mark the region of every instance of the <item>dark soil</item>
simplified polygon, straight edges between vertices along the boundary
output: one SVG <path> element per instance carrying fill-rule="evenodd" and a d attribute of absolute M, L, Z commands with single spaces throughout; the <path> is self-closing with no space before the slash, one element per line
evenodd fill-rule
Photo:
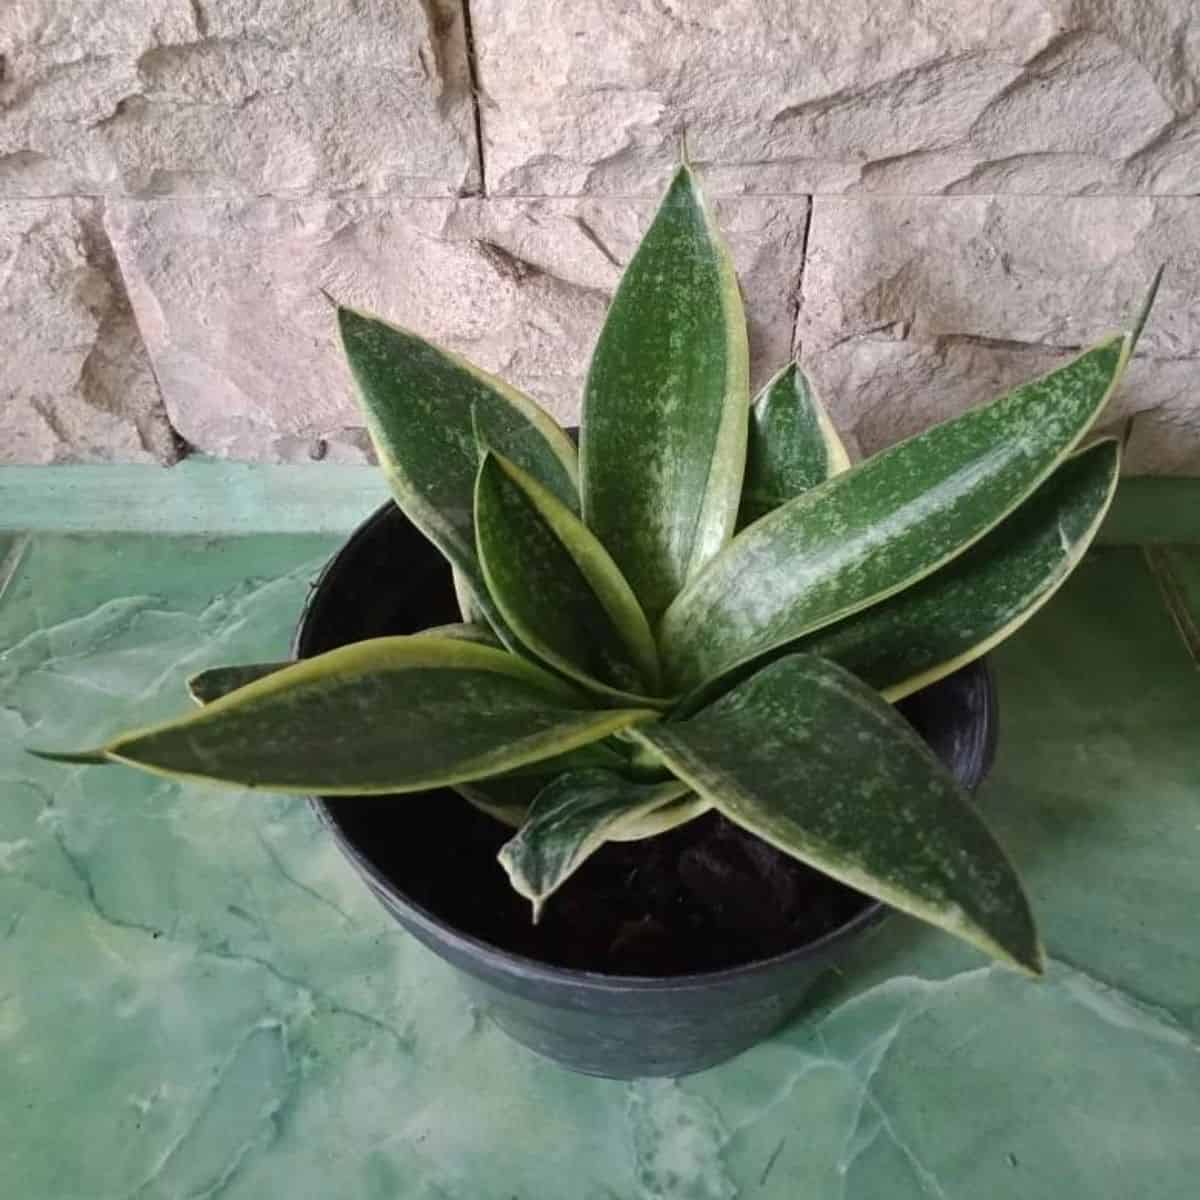
<path fill-rule="evenodd" d="M 423 795 L 327 802 L 341 828 L 403 894 L 458 929 L 492 944 L 546 963 L 605 973 L 671 975 L 718 969 L 781 953 L 815 939 L 844 923 L 868 903 L 866 898 L 787 857 L 713 813 L 665 834 L 634 843 L 610 843 L 599 850 L 548 902 L 539 925 L 531 924 L 529 903 L 513 891 L 495 855 L 512 831 L 471 807 L 454 792 L 442 791 Z"/>
<path fill-rule="evenodd" d="M 544 963 L 609 974 L 660 975 L 689 974 L 735 966 L 797 948 L 839 927 L 871 903 L 867 898 L 786 856 L 713 813 L 654 839 L 603 846 L 548 902 L 539 925 L 532 925 L 530 905 L 512 890 L 495 854 L 512 832 L 449 790 L 399 796 L 327 799 L 325 803 L 337 826 L 403 895 L 463 933 Z M 372 522 L 347 549 L 346 571 L 333 572 L 321 589 L 319 611 L 310 614 L 299 648 L 302 657 L 367 637 L 409 632 L 458 619 L 447 569 L 434 550 L 402 520 Z M 926 705 L 926 693 L 912 697 L 901 709 L 925 736 L 942 725 Z M 953 758 L 954 746 L 934 742 L 934 749 L 946 760 Z"/>

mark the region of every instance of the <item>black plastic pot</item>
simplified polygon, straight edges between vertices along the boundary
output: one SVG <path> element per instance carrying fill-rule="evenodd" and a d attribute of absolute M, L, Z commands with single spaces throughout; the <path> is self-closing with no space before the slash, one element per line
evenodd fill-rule
<path fill-rule="evenodd" d="M 411 933 L 460 971 L 465 986 L 506 1032 L 530 1048 L 577 1071 L 617 1078 L 683 1075 L 718 1063 L 762 1040 L 796 1012 L 812 984 L 833 965 L 850 940 L 887 914 L 884 906 L 862 897 L 858 914 L 822 939 L 776 956 L 726 970 L 662 977 L 608 975 L 550 966 L 472 937 L 406 895 L 396 852 L 398 838 L 419 854 L 424 838 L 446 837 L 446 818 L 483 820 L 452 791 L 395 797 L 312 798 L 316 812 L 385 907 Z M 458 619 L 449 569 L 433 547 L 390 502 L 365 522 L 329 564 L 312 590 L 294 642 L 300 659 L 367 638 L 410 632 Z M 904 702 L 906 714 L 967 789 L 977 788 L 992 763 L 996 725 L 996 698 L 991 673 L 980 660 Z"/>

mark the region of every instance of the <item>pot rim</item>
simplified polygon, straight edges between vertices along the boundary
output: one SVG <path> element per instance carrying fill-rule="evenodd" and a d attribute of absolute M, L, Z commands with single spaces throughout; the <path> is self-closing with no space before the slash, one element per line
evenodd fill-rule
<path fill-rule="evenodd" d="M 672 993 L 700 991 L 770 973 L 823 955 L 832 947 L 876 925 L 896 910 L 878 900 L 870 900 L 858 914 L 815 940 L 771 956 L 732 967 L 681 975 L 622 975 L 557 966 L 510 951 L 463 932 L 405 895 L 343 832 L 322 796 L 312 795 L 306 798 L 323 826 L 331 833 L 336 844 L 385 905 L 403 909 L 405 917 L 440 945 L 500 975 L 599 993 Z M 294 659 L 303 658 L 310 615 L 326 581 L 343 568 L 352 551 L 400 508 L 388 499 L 359 525 L 325 565 L 310 586 L 290 649 Z M 983 711 L 975 726 L 976 743 L 982 742 L 983 775 L 987 772 L 994 751 L 996 736 L 994 676 L 986 656 L 959 669 L 983 672 Z"/>

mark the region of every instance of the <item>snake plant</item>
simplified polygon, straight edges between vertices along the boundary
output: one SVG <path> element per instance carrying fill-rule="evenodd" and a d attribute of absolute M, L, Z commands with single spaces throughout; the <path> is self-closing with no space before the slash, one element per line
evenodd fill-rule
<path fill-rule="evenodd" d="M 734 268 L 690 167 L 680 166 L 612 301 L 587 377 L 578 447 L 535 401 L 460 357 L 378 317 L 340 306 L 337 323 L 372 438 L 398 506 L 451 563 L 465 623 L 348 646 L 298 663 L 212 669 L 190 681 L 199 708 L 175 720 L 118 735 L 99 749 L 49 756 L 75 763 L 121 763 L 163 775 L 279 792 L 396 796 L 395 804 L 430 802 L 400 795 L 448 786 L 514 829 L 499 860 L 536 915 L 552 894 L 603 842 L 651 837 L 712 809 L 793 857 L 1035 974 L 1043 953 L 1019 878 L 966 795 L 892 703 L 983 654 L 1027 621 L 1078 564 L 1115 493 L 1121 448 L 1110 438 L 1079 449 L 1125 369 L 1150 303 L 1128 333 L 1108 337 L 1050 374 L 854 465 L 800 365 L 788 363 L 751 399 L 745 318 Z"/>

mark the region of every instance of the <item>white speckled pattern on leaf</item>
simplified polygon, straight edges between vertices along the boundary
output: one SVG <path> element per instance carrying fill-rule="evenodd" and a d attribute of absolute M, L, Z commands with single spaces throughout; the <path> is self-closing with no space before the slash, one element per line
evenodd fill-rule
<path fill-rule="evenodd" d="M 479 460 L 479 435 L 550 489 L 565 504 L 578 511 L 578 462 L 574 445 L 549 414 L 513 387 L 419 336 L 374 317 L 343 306 L 337 310 L 342 341 L 381 466 L 399 507 L 446 557 L 464 582 L 465 617 L 473 615 L 472 602 L 480 605 L 502 639 L 511 640 L 488 598 L 475 553 L 473 495 Z"/>
<path fill-rule="evenodd" d="M 532 903 L 535 922 L 548 898 L 604 843 L 622 830 L 634 828 L 638 820 L 671 803 L 682 799 L 690 790 L 687 784 L 674 779 L 659 783 L 635 783 L 611 771 L 593 770 L 567 773 L 552 781 L 537 795 L 520 830 L 501 849 L 498 857 L 516 891 Z"/>
<path fill-rule="evenodd" d="M 1029 906 L 1015 871 L 955 780 L 905 719 L 874 691 L 840 666 L 810 654 L 793 654 L 769 665 L 690 719 L 631 730 L 630 737 L 659 751 L 669 768 L 729 819 L 785 852 L 846 884 L 968 940 L 993 955 L 1036 973 L 1041 970 L 1042 952 Z"/>
<path fill-rule="evenodd" d="M 530 653 L 587 688 L 608 695 L 655 694 L 660 682 L 658 659 L 652 632 L 632 590 L 601 543 L 554 495 L 502 456 L 489 451 L 480 465 L 475 494 L 475 528 L 478 557 L 491 600 L 507 625 Z"/>
<path fill-rule="evenodd" d="M 1115 335 L 1058 370 L 1018 388 L 1002 398 L 901 443 L 784 505 L 746 530 L 680 594 L 665 615 L 658 635 L 670 686 L 691 687 L 897 592 L 968 548 L 1027 497 L 1082 438 L 1101 411 L 1127 362 L 1131 339 Z"/>
<path fill-rule="evenodd" d="M 172 778 L 206 780 L 283 793 L 347 795 L 404 792 L 491 776 L 569 751 L 653 716 L 652 712 L 634 709 L 589 710 L 581 693 L 529 662 L 501 650 L 458 639 L 412 636 L 383 638 L 353 644 L 292 665 L 214 701 L 191 715 L 120 735 L 100 748 L 105 758 Z"/>
<path fill-rule="evenodd" d="M 739 526 L 744 527 L 760 517 L 851 467 L 849 455 L 826 409 L 800 365 L 793 360 L 768 381 L 751 405 L 746 468 L 739 514 Z"/>
<path fill-rule="evenodd" d="M 582 500 L 585 520 L 613 555 L 653 624 L 685 583 L 726 544 L 734 529 L 744 469 L 749 397 L 748 341 L 740 294 L 732 262 L 689 167 L 679 169 L 651 225 L 624 274 L 594 352 L 585 389 L 580 442 Z"/>

